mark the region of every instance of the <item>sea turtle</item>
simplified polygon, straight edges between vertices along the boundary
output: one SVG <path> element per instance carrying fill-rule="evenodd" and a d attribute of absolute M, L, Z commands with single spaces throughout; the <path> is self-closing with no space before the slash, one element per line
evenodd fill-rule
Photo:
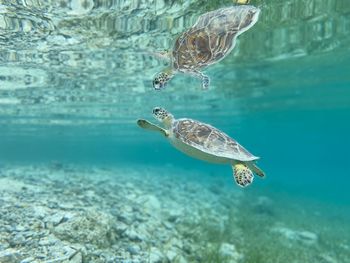
<path fill-rule="evenodd" d="M 260 9 L 250 5 L 236 5 L 229 7 L 220 9 L 206 13 L 200 16 L 194 26 L 180 35 L 176 40 L 172 51 L 168 52 L 162 52 L 158 53 L 158 57 L 164 58 L 170 61 L 170 66 L 162 72 L 156 74 L 153 81 L 153 87 L 157 90 L 164 88 L 167 82 L 173 77 L 176 72 L 188 73 L 201 79 L 203 89 L 208 89 L 210 80 L 208 76 L 202 73 L 200 70 L 223 59 L 232 50 L 235 45 L 236 39 L 239 35 L 251 28 L 258 20 Z"/>
<path fill-rule="evenodd" d="M 210 125 L 194 120 L 186 118 L 179 119 L 175 119 L 173 115 L 164 109 L 159 107 L 153 108 L 153 116 L 162 123 L 164 128 L 158 126 L 144 119 L 138 119 L 137 124 L 142 128 L 159 132 L 166 137 L 175 148 L 192 157 L 214 163 L 230 164 L 232 167 L 235 181 L 239 186 L 244 187 L 248 186 L 253 180 L 253 172 L 261 177 L 265 176 L 264 172 L 254 163 L 260 158 L 250 153 L 233 139 L 223 132 Z"/>

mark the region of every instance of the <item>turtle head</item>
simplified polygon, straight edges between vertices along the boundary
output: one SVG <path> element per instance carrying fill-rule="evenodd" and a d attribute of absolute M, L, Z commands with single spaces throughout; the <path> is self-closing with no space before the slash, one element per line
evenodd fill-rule
<path fill-rule="evenodd" d="M 167 72 L 161 72 L 156 74 L 153 80 L 153 88 L 156 90 L 160 90 L 165 88 L 168 81 L 171 79 L 172 76 L 173 75 Z"/>
<path fill-rule="evenodd" d="M 167 128 L 171 126 L 172 123 L 174 118 L 173 115 L 163 108 L 159 107 L 155 107 L 153 110 L 153 116 L 160 122 L 164 124 Z"/>

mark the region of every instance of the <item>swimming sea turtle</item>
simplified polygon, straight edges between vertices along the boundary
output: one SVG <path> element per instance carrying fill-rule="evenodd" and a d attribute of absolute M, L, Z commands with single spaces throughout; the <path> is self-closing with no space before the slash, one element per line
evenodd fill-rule
<path fill-rule="evenodd" d="M 244 187 L 253 182 L 253 172 L 261 177 L 265 176 L 264 172 L 254 163 L 259 158 L 250 153 L 233 139 L 221 131 L 207 124 L 195 120 L 184 118 L 176 120 L 173 115 L 162 108 L 158 107 L 153 109 L 153 116 L 162 123 L 164 128 L 158 126 L 144 119 L 138 119 L 137 124 L 142 128 L 159 132 L 165 136 L 175 148 L 192 157 L 206 161 L 215 163 L 230 164 L 233 170 L 235 181 L 239 186 Z"/>
<path fill-rule="evenodd" d="M 232 7 L 223 8 L 203 14 L 198 19 L 194 26 L 179 36 L 176 40 L 172 52 L 163 52 L 158 54 L 160 57 L 167 58 L 171 63 L 170 67 L 159 73 L 154 77 L 153 84 L 154 89 L 158 90 L 164 88 L 167 82 L 173 77 L 176 72 L 188 73 L 201 79 L 203 89 L 209 88 L 209 77 L 202 73 L 201 69 L 217 62 L 224 58 L 232 50 L 235 45 L 236 39 L 239 35 L 251 28 L 258 20 L 260 9 L 250 5 L 237 5 Z"/>

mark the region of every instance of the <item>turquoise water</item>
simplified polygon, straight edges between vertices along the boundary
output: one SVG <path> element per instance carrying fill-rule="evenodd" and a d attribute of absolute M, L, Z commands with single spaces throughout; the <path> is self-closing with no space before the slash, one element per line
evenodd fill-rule
<path fill-rule="evenodd" d="M 233 1 L 44 1 L 31 1 L 0 1 L 0 262 L 286 262 L 350 263 L 350 196 L 348 191 L 350 184 L 350 73 L 350 5 L 347 0 L 307 1 L 250 1 L 262 9 L 258 23 L 239 37 L 236 47 L 223 61 L 204 70 L 211 78 L 210 90 L 202 91 L 199 80 L 179 73 L 162 92 L 152 90 L 152 77 L 167 65 L 149 54 L 155 51 L 171 48 L 174 38 L 193 24 L 201 13 L 231 5 Z M 156 106 L 164 107 L 178 118 L 193 118 L 210 124 L 226 132 L 255 155 L 260 156 L 259 165 L 266 173 L 266 179 L 256 178 L 250 187 L 243 189 L 234 184 L 230 166 L 210 164 L 190 158 L 176 150 L 158 134 L 140 129 L 135 123 L 138 118 L 152 119 L 152 109 Z"/>

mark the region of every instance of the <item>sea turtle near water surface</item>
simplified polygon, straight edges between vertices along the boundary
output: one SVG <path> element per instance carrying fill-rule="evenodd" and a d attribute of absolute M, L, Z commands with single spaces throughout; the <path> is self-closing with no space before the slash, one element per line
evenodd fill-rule
<path fill-rule="evenodd" d="M 233 139 L 223 132 L 210 125 L 194 120 L 186 118 L 179 119 L 175 119 L 173 115 L 162 108 L 157 107 L 153 109 L 153 116 L 163 124 L 163 128 L 144 119 L 140 119 L 136 122 L 141 128 L 159 132 L 166 137 L 175 148 L 192 157 L 202 160 L 214 163 L 229 164 L 232 166 L 234 178 L 237 184 L 242 187 L 245 187 L 252 183 L 254 177 L 253 174 L 254 173 L 263 178 L 265 174 L 254 162 L 260 158 L 250 153 Z"/>
<path fill-rule="evenodd" d="M 209 77 L 200 71 L 202 69 L 210 65 L 218 62 L 231 52 L 235 45 L 236 39 L 239 35 L 251 28 L 258 20 L 260 9 L 250 5 L 236 5 L 229 7 L 223 8 L 206 13 L 200 16 L 195 24 L 191 28 L 180 35 L 176 40 L 172 51 L 168 52 L 162 52 L 158 53 L 158 57 L 162 57 L 170 61 L 170 66 L 163 71 L 156 74 L 153 80 L 153 87 L 157 90 L 164 88 L 168 81 L 178 72 L 190 74 L 201 79 L 203 89 L 208 89 L 210 81 Z"/>

